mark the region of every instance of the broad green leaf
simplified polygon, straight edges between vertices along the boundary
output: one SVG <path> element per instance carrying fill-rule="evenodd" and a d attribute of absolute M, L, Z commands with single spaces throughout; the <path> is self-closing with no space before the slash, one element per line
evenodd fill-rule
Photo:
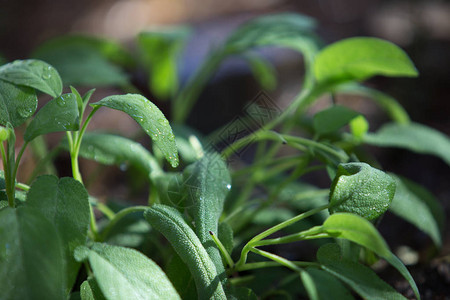
<path fill-rule="evenodd" d="M 74 179 L 68 177 L 59 179 L 55 176 L 51 175 L 44 175 L 37 178 L 32 185 L 27 195 L 26 207 L 31 207 L 39 211 L 55 226 L 60 237 L 63 242 L 64 255 L 66 263 L 66 274 L 67 290 L 69 291 L 74 283 L 77 275 L 80 264 L 74 260 L 73 255 L 75 248 L 86 243 L 87 234 L 90 217 L 90 211 L 87 191 L 82 184 Z"/>
<path fill-rule="evenodd" d="M 88 260 L 94 274 L 94 276 L 101 290 L 107 299 L 115 299 L 119 300 L 126 299 L 181 299 L 165 274 L 156 263 L 141 253 L 133 249 L 99 243 L 95 243 L 90 249 L 83 246 L 77 248 L 75 252 L 75 256 L 78 261 L 83 261 Z"/>
<path fill-rule="evenodd" d="M 37 136 L 53 132 L 68 131 L 75 131 L 79 129 L 79 114 L 76 97 L 74 94 L 69 93 L 60 96 L 52 100 L 40 109 L 25 131 L 24 139 L 28 142 L 32 140 Z"/>
<path fill-rule="evenodd" d="M 317 300 L 321 299 L 319 297 L 318 290 L 314 281 L 310 275 L 307 271 L 304 271 L 300 272 L 300 278 L 307 293 L 308 294 L 308 298 L 312 300 Z"/>
<path fill-rule="evenodd" d="M 162 233 L 168 240 L 177 253 L 186 264 L 190 270 L 196 284 L 199 299 L 226 299 L 225 294 L 214 264 L 199 239 L 183 218 L 181 214 L 174 208 L 163 205 L 154 205 L 145 212 L 144 216 L 148 221 L 152 227 Z"/>
<path fill-rule="evenodd" d="M 417 123 L 411 123 L 408 125 L 403 125 L 391 123 L 386 125 L 385 125 L 375 133 L 367 134 L 363 140 L 368 144 L 383 147 L 387 147 L 404 148 L 419 153 L 434 155 L 441 158 L 450 166 L 450 141 L 449 137 L 434 129 Z"/>
<path fill-rule="evenodd" d="M 344 106 L 334 105 L 321 111 L 314 115 L 313 120 L 313 125 L 316 133 L 321 134 L 325 134 L 337 131 L 342 127 L 346 125 L 353 119 L 359 115 L 359 113 L 355 111 Z"/>
<path fill-rule="evenodd" d="M 330 206 L 329 210 L 331 214 L 338 212 L 351 212 L 370 220 L 377 218 L 387 210 L 395 194 L 395 180 L 387 174 L 364 163 L 347 163 L 345 164 L 340 164 L 330 190 Z"/>
<path fill-rule="evenodd" d="M 382 257 L 389 257 L 391 253 L 388 246 L 372 223 L 361 217 L 350 213 L 337 213 L 330 216 L 323 224 L 323 229 L 333 237 L 346 239 L 354 242 L 371 250 Z"/>
<path fill-rule="evenodd" d="M 391 175 L 396 179 L 397 185 L 395 196 L 389 210 L 395 214 L 411 223 L 423 231 L 430 236 L 435 244 L 439 247 L 442 243 L 439 225 L 443 225 L 443 212 L 444 210 L 438 201 L 427 191 L 422 187 L 406 179 Z"/>
<path fill-rule="evenodd" d="M 363 37 L 356 37 L 339 41 L 326 47 L 316 55 L 314 66 L 314 73 L 318 82 L 340 82 L 356 80 L 361 81 L 376 75 L 381 75 L 393 77 L 405 76 L 410 77 L 414 77 L 419 74 L 413 64 L 405 52 L 397 46 L 387 41 L 375 38 Z"/>
<path fill-rule="evenodd" d="M 178 60 L 187 40 L 190 35 L 191 31 L 188 27 L 183 27 L 174 27 L 162 28 L 157 31 L 147 31 L 141 32 L 138 36 L 138 44 L 140 48 L 145 65 L 150 74 L 149 79 L 149 86 L 151 91 L 160 99 L 167 99 L 174 96 L 178 89 Z"/>
<path fill-rule="evenodd" d="M 40 60 L 31 59 L 27 60 L 18 60 L 0 67 L 0 79 L 7 81 L 12 84 L 16 85 L 20 85 L 36 89 L 52 96 L 53 97 L 57 97 L 61 95 L 62 91 L 62 81 L 56 69 L 47 63 Z"/>
<path fill-rule="evenodd" d="M 316 287 L 318 294 L 318 298 L 322 300 L 332 300 L 336 299 L 349 300 L 354 298 L 344 285 L 337 279 L 333 276 L 326 272 L 322 270 L 314 268 L 307 268 L 306 270 L 312 279 Z"/>
<path fill-rule="evenodd" d="M 91 37 L 75 36 L 67 36 L 48 41 L 35 50 L 32 56 L 47 62 L 57 69 L 65 85 L 103 86 L 112 85 L 120 85 L 127 84 L 128 80 L 127 76 L 114 62 L 129 65 L 132 58 L 117 44 L 111 41 Z"/>
<path fill-rule="evenodd" d="M 372 300 L 397 299 L 406 299 L 393 288 L 377 276 L 370 268 L 355 262 L 346 260 L 340 261 L 331 262 L 322 266 L 322 269 L 332 275 L 339 279 L 348 285 L 364 299 Z M 338 300 L 342 298 L 334 298 Z"/>
<path fill-rule="evenodd" d="M 5 125 L 9 122 L 13 127 L 17 127 L 23 124 L 27 119 L 33 115 L 36 110 L 38 101 L 35 92 L 32 88 L 21 86 L 16 86 L 0 79 L 0 125 Z"/>
<path fill-rule="evenodd" d="M 81 284 L 80 289 L 80 296 L 81 300 L 105 300 L 105 298 L 98 284 L 94 278 L 88 278 L 90 279 L 86 280 Z"/>
<path fill-rule="evenodd" d="M 178 166 L 179 161 L 177 148 L 174 135 L 169 123 L 157 106 L 143 96 L 135 94 L 129 94 L 123 95 L 109 96 L 91 105 L 95 107 L 103 106 L 122 111 L 131 116 L 144 130 L 163 153 L 165 157 L 170 163 L 174 167 Z"/>
<path fill-rule="evenodd" d="M 367 220 L 357 215 L 346 213 L 338 213 L 330 216 L 324 223 L 322 227 L 328 234 L 334 237 L 341 238 L 354 242 L 370 250 L 387 261 L 401 273 L 404 278 L 408 281 L 418 299 L 421 298 L 414 280 L 404 265 L 396 256 L 391 253 L 388 246 L 375 227 Z"/>
<path fill-rule="evenodd" d="M 184 171 L 184 182 L 186 186 L 188 195 L 188 199 L 191 205 L 188 205 L 188 211 L 193 217 L 195 224 L 195 231 L 198 237 L 216 266 L 217 273 L 222 277 L 225 272 L 220 252 L 211 238 L 209 231 L 216 233 L 218 232 L 218 222 L 223 210 L 224 203 L 226 196 L 231 188 L 231 180 L 229 172 L 225 163 L 218 153 L 209 152 L 204 155 L 202 159 L 191 165 Z"/>
<path fill-rule="evenodd" d="M 197 294 L 194 278 L 191 273 L 188 267 L 181 258 L 178 254 L 174 253 L 166 268 L 166 274 L 176 289 L 182 299 L 198 299 Z"/>
<path fill-rule="evenodd" d="M 259 55 L 254 55 L 249 53 L 243 56 L 246 61 L 247 61 L 254 76 L 263 89 L 272 90 L 276 87 L 277 83 L 277 79 L 275 75 L 275 69 L 268 60 L 263 57 Z"/>
<path fill-rule="evenodd" d="M 117 166 L 125 164 L 134 166 L 147 174 L 154 172 L 158 172 L 161 170 L 157 162 L 150 152 L 147 150 L 139 143 L 124 137 L 112 134 L 95 132 L 86 132 L 83 136 L 79 154 L 82 157 L 93 160 L 106 165 L 117 165 Z M 68 150 L 68 145 L 67 140 L 64 140 L 63 147 Z"/>
<path fill-rule="evenodd" d="M 8 208 L 0 209 L 0 277 L 1 299 L 66 299 L 65 286 L 66 288 L 63 254 L 59 237 L 54 225 L 47 220 L 40 212 L 28 207 L 20 207 L 16 209 Z"/>

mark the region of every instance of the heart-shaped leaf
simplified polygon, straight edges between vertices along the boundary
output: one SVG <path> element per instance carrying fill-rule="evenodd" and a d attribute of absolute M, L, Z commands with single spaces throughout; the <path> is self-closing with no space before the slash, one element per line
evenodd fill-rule
<path fill-rule="evenodd" d="M 2 299 L 65 299 L 67 294 L 64 292 L 66 287 L 63 255 L 63 251 L 59 237 L 54 225 L 43 216 L 40 212 L 28 207 L 20 207 L 16 209 L 7 207 L 0 210 L 0 282 Z"/>
<path fill-rule="evenodd" d="M 227 299 L 214 264 L 199 239 L 183 218 L 179 211 L 171 207 L 164 205 L 154 205 L 145 212 L 144 216 L 154 229 L 162 233 L 168 240 L 177 253 L 186 264 L 195 280 L 199 299 Z"/>
<path fill-rule="evenodd" d="M 0 78 L 13 84 L 25 86 L 33 88 L 50 95 L 53 97 L 58 97 L 62 92 L 62 82 L 58 73 L 54 67 L 43 61 L 34 59 L 27 60 L 18 60 L 0 67 Z"/>
<path fill-rule="evenodd" d="M 405 52 L 397 46 L 387 41 L 375 38 L 361 37 L 356 37 L 342 40 L 328 46 L 318 53 L 315 59 L 314 66 L 314 72 L 316 79 L 320 82 L 339 82 L 356 80 L 361 81 L 376 75 L 381 75 L 393 77 L 405 76 L 410 77 L 414 77 L 419 74 L 413 64 Z"/>
<path fill-rule="evenodd" d="M 33 115 L 36 110 L 38 101 L 35 92 L 32 88 L 21 86 L 17 86 L 0 79 L 0 124 L 5 126 L 9 122 L 13 127 L 17 127 L 23 124 L 27 119 Z"/>
<path fill-rule="evenodd" d="M 93 107 L 103 106 L 122 111 L 129 115 L 140 125 L 162 152 L 173 168 L 177 166 L 179 162 L 178 153 L 174 135 L 170 126 L 169 122 L 157 106 L 143 96 L 136 94 L 128 94 L 126 95 L 117 95 L 104 98 L 98 102 L 92 104 Z"/>
<path fill-rule="evenodd" d="M 31 207 L 41 212 L 56 228 L 63 242 L 64 253 L 67 264 L 66 270 L 67 274 L 67 290 L 70 291 L 77 275 L 80 264 L 74 260 L 73 253 L 76 247 L 85 244 L 90 217 L 90 211 L 87 191 L 81 183 L 72 178 L 68 177 L 59 179 L 55 176 L 49 175 L 45 175 L 39 177 L 32 185 L 27 195 L 26 207 Z"/>
<path fill-rule="evenodd" d="M 330 206 L 329 210 L 331 214 L 338 212 L 350 212 L 363 217 L 369 220 L 377 218 L 387 210 L 394 196 L 395 190 L 395 181 L 387 174 L 364 163 L 347 163 L 345 164 L 340 164 L 330 190 Z"/>
<path fill-rule="evenodd" d="M 75 258 L 79 261 L 83 261 L 88 260 L 94 274 L 95 279 L 104 295 L 108 299 L 181 299 L 165 274 L 156 263 L 136 250 L 117 246 L 113 246 L 99 243 L 95 243 L 90 249 L 84 246 L 78 247 L 75 253 Z"/>
<path fill-rule="evenodd" d="M 53 132 L 68 131 L 75 131 L 79 129 L 79 114 L 77 100 L 74 94 L 69 93 L 60 96 L 52 100 L 40 109 L 25 131 L 24 139 L 28 142 L 32 140 L 37 136 Z"/>

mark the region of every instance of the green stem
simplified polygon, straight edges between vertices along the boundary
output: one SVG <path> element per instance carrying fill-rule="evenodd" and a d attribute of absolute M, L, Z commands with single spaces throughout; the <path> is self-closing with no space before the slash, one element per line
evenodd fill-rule
<path fill-rule="evenodd" d="M 301 268 L 291 261 L 279 256 L 266 251 L 255 248 L 251 247 L 253 248 L 250 248 L 250 251 L 270 259 L 276 262 L 281 265 L 286 267 L 292 270 L 298 272 L 302 272 Z"/>
<path fill-rule="evenodd" d="M 230 268 L 232 268 L 234 267 L 234 263 L 230 255 L 221 242 L 217 237 L 212 231 L 209 231 L 210 234 L 214 242 L 222 254 L 222 255 Z"/>
<path fill-rule="evenodd" d="M 16 183 L 16 187 L 21 189 L 25 191 L 29 191 L 30 187 L 30 186 L 23 183 Z"/>
<path fill-rule="evenodd" d="M 109 233 L 116 224 L 123 218 L 127 215 L 132 213 L 139 212 L 143 212 L 150 207 L 146 206 L 134 206 L 132 207 L 126 208 L 118 212 L 110 221 L 103 231 L 101 235 L 101 241 L 103 241 L 107 238 Z"/>
<path fill-rule="evenodd" d="M 19 153 L 17 158 L 15 164 L 13 175 L 14 180 L 16 178 L 19 165 L 21 159 L 26 148 L 28 144 L 28 142 L 25 142 L 22 146 Z"/>
<path fill-rule="evenodd" d="M 282 266 L 278 262 L 274 261 L 265 261 L 263 262 L 247 263 L 243 265 L 238 268 L 235 268 L 234 271 L 238 271 L 239 272 L 257 269 L 263 268 L 274 267 L 278 267 Z M 291 261 L 291 263 L 295 264 L 297 266 L 302 268 L 305 267 L 318 267 L 321 265 L 320 264 L 312 262 L 295 261 Z"/>
<path fill-rule="evenodd" d="M 115 212 L 108 207 L 108 206 L 101 202 L 97 202 L 96 204 L 96 208 L 101 212 L 110 220 L 112 220 L 115 216 Z"/>
<path fill-rule="evenodd" d="M 321 238 L 325 237 L 329 237 L 329 235 L 323 232 L 323 230 L 322 226 L 316 226 L 307 230 L 294 234 L 288 235 L 283 237 L 271 239 L 268 239 L 256 242 L 252 244 L 255 247 L 270 245 L 279 244 L 289 243 L 308 239 L 320 237 Z"/>
<path fill-rule="evenodd" d="M 258 242 L 266 237 L 295 223 L 301 220 L 328 208 L 328 204 L 313 209 L 306 212 L 298 215 L 294 217 L 276 225 L 270 228 L 259 234 L 250 240 L 244 247 L 241 253 L 241 256 L 238 262 L 235 264 L 239 267 L 246 263 L 247 255 L 251 248 Z"/>
<path fill-rule="evenodd" d="M 6 153 L 3 143 L 2 141 L 0 144 L 0 148 L 3 164 L 4 174 L 5 178 L 6 192 L 9 206 L 11 207 L 15 207 L 15 201 L 14 197 L 15 197 L 13 190 L 9 187 L 11 186 L 10 180 L 11 181 L 9 161 L 9 153 Z"/>

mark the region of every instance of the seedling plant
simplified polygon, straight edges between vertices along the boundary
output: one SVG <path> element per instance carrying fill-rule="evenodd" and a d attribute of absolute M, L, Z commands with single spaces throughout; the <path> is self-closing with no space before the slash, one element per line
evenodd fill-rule
<path fill-rule="evenodd" d="M 33 59 L 15 61 L 0 66 L 0 146 L 3 170 L 0 174 L 0 280 L 2 299 L 265 299 L 278 296 L 318 299 L 353 299 L 356 294 L 365 299 L 404 299 L 402 295 L 376 275 L 370 266 L 380 259 L 386 260 L 408 282 L 416 298 L 421 296 L 408 269 L 391 251 L 376 227 L 388 209 L 428 234 L 436 246 L 440 247 L 443 218 L 439 203 L 422 187 L 403 177 L 383 171 L 378 162 L 361 146 L 397 147 L 437 156 L 450 164 L 450 141 L 446 136 L 430 128 L 412 122 L 400 104 L 390 96 L 360 84 L 373 76 L 416 77 L 418 72 L 405 52 L 390 42 L 374 38 L 359 37 L 342 40 L 325 47 L 314 32 L 315 22 L 308 17 L 294 14 L 279 14 L 256 18 L 239 27 L 218 47 L 212 49 L 204 62 L 183 85 L 178 81 L 179 57 L 192 31 L 186 27 L 142 32 L 137 39 L 139 60 L 112 41 L 80 36 L 63 37 L 43 44 L 32 55 Z M 201 92 L 223 61 L 232 56 L 245 60 L 264 89 L 270 89 L 276 82 L 272 65 L 255 49 L 268 46 L 289 48 L 302 53 L 305 70 L 300 92 L 285 109 L 251 129 L 249 134 L 224 143 L 218 135 L 203 137 L 187 126 L 186 121 Z M 126 165 L 135 173 L 129 176 L 143 178 L 149 188 L 148 204 L 139 206 L 100 201 L 86 191 L 79 165 L 80 156 L 107 165 Z M 97 112 L 106 109 L 119 110 L 135 120 L 152 142 L 151 152 L 138 142 L 120 135 L 86 130 Z M 393 120 L 374 132 L 369 132 L 369 124 L 364 115 L 335 101 L 342 94 L 357 94 L 375 102 Z M 125 74 L 138 66 L 148 72 L 150 89 L 158 99 L 170 101 L 172 123 L 154 103 L 139 93 Z M 66 85 L 117 86 L 130 93 L 108 96 L 92 104 L 93 89 L 82 95 L 73 86 L 63 94 L 63 81 Z M 29 145 L 34 153 L 43 153 L 29 183 L 17 182 L 21 158 Z M 69 152 L 72 177 L 53 176 L 52 156 L 62 149 Z M 317 249 L 316 259 L 304 260 L 283 248 L 292 244 Z M 320 173 L 330 177 L 329 189 L 320 189 L 304 181 L 304 175 Z M 66 132 L 57 149 L 47 149 L 42 136 L 55 132 Z M 252 152 L 251 160 L 234 167 L 229 162 L 244 150 Z M 308 109 L 325 96 L 331 99 L 325 108 L 311 116 Z M 37 111 L 37 92 L 49 95 L 54 98 Z M 246 108 L 247 117 L 262 107 L 256 102 Z M 235 130 L 237 125 L 231 121 L 224 129 Z M 19 133 L 24 143 L 15 141 Z"/>

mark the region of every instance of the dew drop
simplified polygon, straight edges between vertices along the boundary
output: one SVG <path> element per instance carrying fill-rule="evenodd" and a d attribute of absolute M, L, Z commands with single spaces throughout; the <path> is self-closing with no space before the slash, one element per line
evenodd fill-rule
<path fill-rule="evenodd" d="M 61 96 L 56 99 L 56 104 L 57 102 L 58 106 L 63 107 L 66 105 L 66 101 L 64 97 L 65 96 Z"/>
<path fill-rule="evenodd" d="M 31 116 L 33 112 L 34 111 L 30 108 L 19 108 L 18 110 L 18 114 L 23 118 L 27 118 Z"/>
<path fill-rule="evenodd" d="M 231 184 L 227 184 L 226 186 L 229 191 L 231 188 Z"/>

